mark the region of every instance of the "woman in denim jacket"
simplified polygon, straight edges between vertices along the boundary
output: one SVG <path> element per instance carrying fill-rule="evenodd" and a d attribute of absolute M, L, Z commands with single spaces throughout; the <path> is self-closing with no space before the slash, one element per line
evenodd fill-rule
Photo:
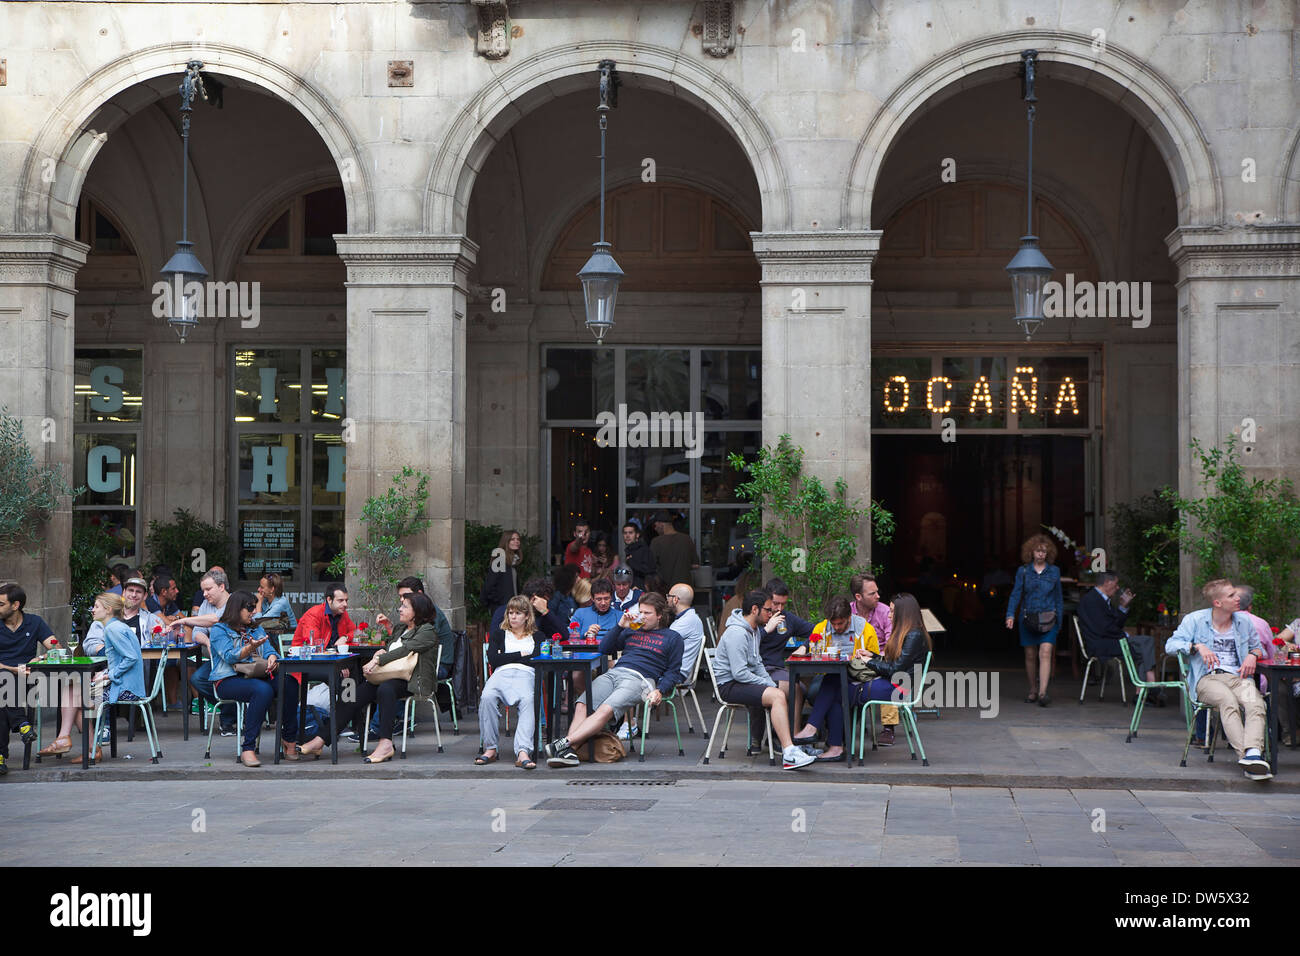
<path fill-rule="evenodd" d="M 261 764 L 255 752 L 261 726 L 274 697 L 274 670 L 279 658 L 266 644 L 270 639 L 260 626 L 251 626 L 256 601 L 251 593 L 237 590 L 229 597 L 220 621 L 210 630 L 212 664 L 210 677 L 218 699 L 246 702 L 246 707 L 240 760 L 247 767 L 257 767 Z M 296 693 L 283 693 L 280 714 L 286 759 L 297 760 L 298 713 Z M 265 677 L 256 678 L 240 676 L 233 665 L 261 658 L 267 661 L 268 669 Z"/>
<path fill-rule="evenodd" d="M 1019 630 L 1020 642 L 1025 652 L 1025 664 L 1030 690 L 1025 702 L 1047 706 L 1050 702 L 1048 691 L 1055 652 L 1055 643 L 1063 619 L 1063 601 L 1059 569 L 1053 564 L 1058 549 L 1047 535 L 1037 534 L 1025 541 L 1021 548 L 1022 565 L 1017 571 L 1007 610 L 1006 626 L 1009 630 L 1017 623 L 1017 606 L 1020 605 Z M 1026 625 L 1026 616 L 1038 617 L 1039 612 L 1055 612 L 1054 626 L 1045 634 L 1033 632 Z"/>

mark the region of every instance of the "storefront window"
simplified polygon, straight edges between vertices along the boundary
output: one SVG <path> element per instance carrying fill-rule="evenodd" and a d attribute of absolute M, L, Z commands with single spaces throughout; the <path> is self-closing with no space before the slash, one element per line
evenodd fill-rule
<path fill-rule="evenodd" d="M 304 590 L 309 583 L 340 579 L 325 568 L 343 546 L 346 462 L 345 421 L 345 351 L 338 349 L 287 346 L 262 349 L 233 349 L 234 465 L 231 485 L 239 554 L 237 576 L 239 582 L 253 586 L 261 575 L 274 570 Z"/>
<path fill-rule="evenodd" d="M 143 412 L 143 351 L 138 348 L 88 348 L 75 351 L 73 423 L 73 484 L 87 489 L 73 503 L 76 526 L 96 525 L 110 532 L 119 546 L 118 555 L 135 558 L 139 554 L 137 501 L 141 478 L 139 453 Z"/>

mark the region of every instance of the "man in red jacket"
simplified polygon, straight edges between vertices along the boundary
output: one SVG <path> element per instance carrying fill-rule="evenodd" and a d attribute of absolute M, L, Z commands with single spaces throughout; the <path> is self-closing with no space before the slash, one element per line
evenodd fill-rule
<path fill-rule="evenodd" d="M 355 624 L 347 614 L 348 602 L 348 592 L 342 584 L 330 583 L 325 586 L 325 602 L 309 609 L 299 618 L 292 642 L 293 646 L 305 645 L 314 634 L 315 643 L 320 644 L 323 638 L 326 647 L 332 647 L 341 640 L 347 642 L 355 632 Z"/>

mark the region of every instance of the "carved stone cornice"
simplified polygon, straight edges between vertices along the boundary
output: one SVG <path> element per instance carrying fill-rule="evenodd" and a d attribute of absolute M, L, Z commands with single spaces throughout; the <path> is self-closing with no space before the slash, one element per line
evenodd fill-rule
<path fill-rule="evenodd" d="M 1300 226 L 1292 224 L 1271 224 L 1234 228 L 1207 226 L 1185 226 L 1176 228 L 1166 238 L 1171 258 L 1179 270 L 1178 285 L 1193 278 L 1232 280 L 1246 278 L 1300 279 Z"/>
<path fill-rule="evenodd" d="M 0 285 L 39 285 L 75 294 L 75 274 L 85 263 L 90 247 L 82 243 L 51 234 L 0 235 Z"/>
<path fill-rule="evenodd" d="M 762 284 L 870 284 L 870 266 L 879 250 L 882 230 L 849 232 L 755 232 L 750 234 L 755 254 L 762 267 Z"/>
<path fill-rule="evenodd" d="M 464 236 L 398 236 L 341 234 L 335 236 L 337 250 L 347 269 L 347 287 L 425 286 L 466 288 L 468 273 L 476 261 L 478 245 Z"/>
<path fill-rule="evenodd" d="M 510 52 L 511 28 L 507 3 L 494 0 L 470 0 L 476 9 L 478 21 L 478 32 L 476 44 L 476 53 L 490 60 L 504 59 Z"/>
<path fill-rule="evenodd" d="M 729 0 L 704 0 L 704 18 L 702 34 L 702 44 L 704 53 L 715 58 L 725 58 L 735 49 L 735 36 L 734 3 Z"/>

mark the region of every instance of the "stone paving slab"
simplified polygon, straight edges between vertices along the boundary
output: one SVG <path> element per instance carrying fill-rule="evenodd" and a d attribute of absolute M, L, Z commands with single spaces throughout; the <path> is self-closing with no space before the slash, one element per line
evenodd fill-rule
<path fill-rule="evenodd" d="M 495 787 L 502 781 L 587 778 L 765 781 L 785 787 L 816 782 L 950 788 L 1032 788 L 1050 790 L 1181 791 L 1290 795 L 1300 794 L 1300 750 L 1282 749 L 1277 778 L 1262 784 L 1246 779 L 1229 753 L 1219 749 L 1214 764 L 1194 749 L 1185 769 L 1178 766 L 1184 740 L 1183 722 L 1176 707 L 1146 709 L 1139 738 L 1124 743 L 1132 708 L 1114 700 L 1076 704 L 1065 688 L 1048 709 L 1021 703 L 1023 676 L 1002 674 L 1003 693 L 997 718 L 981 718 L 975 709 L 945 709 L 938 718 L 924 715 L 918 718 L 930 766 L 910 758 L 905 744 L 867 752 L 864 767 L 821 763 L 795 773 L 767 766 L 766 754 L 745 756 L 743 726 L 733 730 L 728 758 L 703 765 L 704 735 L 682 733 L 687 756 L 678 758 L 670 718 L 652 721 L 644 764 L 633 757 L 617 764 L 584 764 L 577 768 L 554 770 L 542 765 L 526 773 L 505 759 L 487 767 L 472 766 L 479 740 L 476 714 L 462 714 L 459 734 L 444 726 L 444 753 L 437 753 L 430 710 L 421 706 L 417 731 L 408 740 L 408 757 L 373 766 L 361 763 L 356 743 L 342 742 L 337 766 L 327 759 L 271 764 L 269 745 L 263 747 L 264 766 L 251 770 L 236 763 L 234 738 L 213 738 L 213 758 L 204 759 L 205 738 L 193 720 L 190 741 L 181 741 L 179 714 L 159 718 L 163 759 L 151 765 L 144 736 L 125 742 L 125 721 L 119 721 L 119 756 L 84 772 L 69 759 L 46 759 L 23 772 L 16 737 L 11 743 L 11 772 L 0 780 L 0 786 L 25 781 L 284 780 L 298 778 L 397 779 L 457 779 Z M 700 698 L 710 722 L 716 708 L 705 691 Z M 762 799 L 746 785 L 736 800 Z M 268 742 L 274 729 L 266 728 L 262 740 Z"/>

